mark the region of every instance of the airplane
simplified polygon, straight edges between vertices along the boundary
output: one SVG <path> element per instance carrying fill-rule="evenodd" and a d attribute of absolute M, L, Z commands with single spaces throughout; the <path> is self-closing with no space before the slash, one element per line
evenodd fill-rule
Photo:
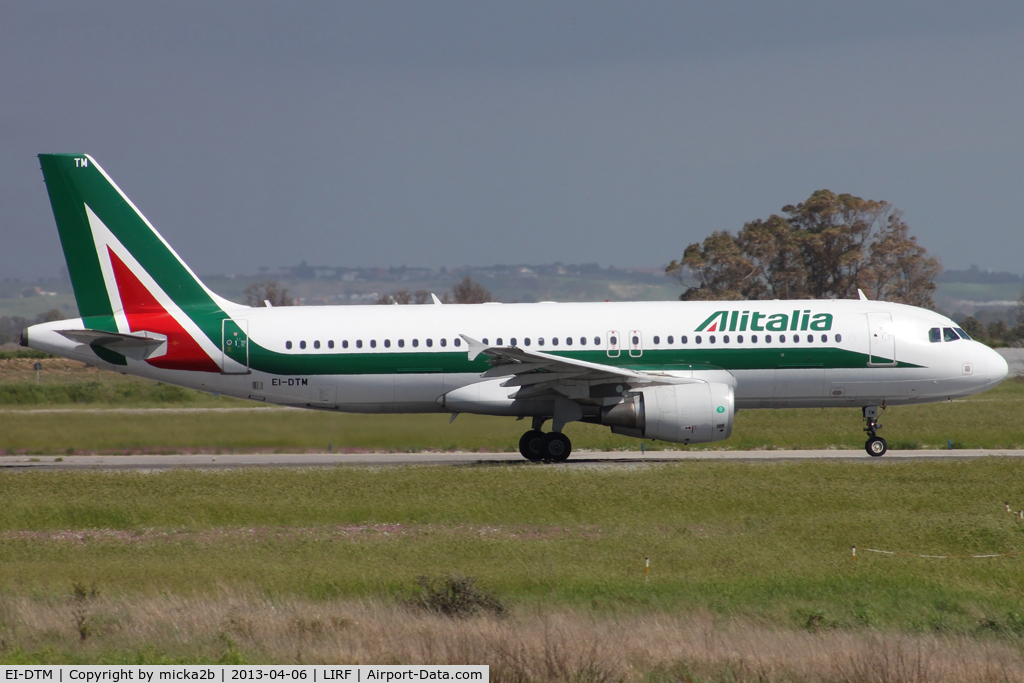
<path fill-rule="evenodd" d="M 21 345 L 110 370 L 198 390 L 271 404 L 357 413 L 463 413 L 530 418 L 530 427 L 520 439 L 520 453 L 531 461 L 564 462 L 572 451 L 564 426 L 575 421 L 607 426 L 616 434 L 683 444 L 715 443 L 730 438 L 736 410 L 807 407 L 856 407 L 862 410 L 868 455 L 883 456 L 888 444 L 878 433 L 880 412 L 888 406 L 948 401 L 988 390 L 1008 376 L 1008 364 L 997 352 L 970 338 L 953 320 L 928 309 L 861 298 L 848 300 L 700 301 L 492 304 L 442 304 L 401 306 L 250 307 L 228 301 L 206 287 L 92 157 L 85 154 L 40 154 L 39 158 L 78 307 L 79 318 L 34 325 L 21 332 Z"/>

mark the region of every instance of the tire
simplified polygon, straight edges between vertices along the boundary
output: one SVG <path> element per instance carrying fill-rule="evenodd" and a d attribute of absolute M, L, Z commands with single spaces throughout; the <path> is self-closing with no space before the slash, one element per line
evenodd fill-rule
<path fill-rule="evenodd" d="M 543 440 L 541 446 L 541 450 L 544 455 L 544 459 L 551 462 L 563 462 L 567 460 L 571 452 L 571 442 L 563 433 L 553 432 L 546 435 Z"/>
<path fill-rule="evenodd" d="M 868 439 L 865 445 L 866 452 L 873 457 L 882 457 L 887 451 L 887 443 L 885 439 L 881 437 L 876 436 Z"/>
<path fill-rule="evenodd" d="M 544 432 L 537 430 L 526 431 L 521 438 L 519 444 L 519 451 L 525 458 L 531 461 L 540 461 L 545 459 L 542 450 L 543 441 L 546 436 Z"/>

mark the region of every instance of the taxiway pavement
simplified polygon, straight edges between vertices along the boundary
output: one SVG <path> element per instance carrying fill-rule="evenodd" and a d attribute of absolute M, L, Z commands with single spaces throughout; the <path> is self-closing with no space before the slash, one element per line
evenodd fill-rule
<path fill-rule="evenodd" d="M 0 456 L 0 469 L 161 469 L 187 467 L 200 468 L 250 467 L 311 467 L 355 464 L 366 465 L 417 465 L 528 464 L 518 453 L 441 452 L 407 453 L 368 453 L 230 454 L 64 455 L 16 455 Z M 959 450 L 892 450 L 880 458 L 872 458 L 862 450 L 764 450 L 652 451 L 574 452 L 565 466 L 583 463 L 601 463 L 605 464 L 705 460 L 728 461 L 846 460 L 862 460 L 866 462 L 925 459 L 963 459 L 998 456 L 1024 457 L 1024 450 L 988 449 Z"/>

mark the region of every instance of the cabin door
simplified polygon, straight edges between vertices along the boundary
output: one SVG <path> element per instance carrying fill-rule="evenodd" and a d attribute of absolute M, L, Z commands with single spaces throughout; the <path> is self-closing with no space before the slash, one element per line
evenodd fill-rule
<path fill-rule="evenodd" d="M 867 316 L 869 331 L 869 366 L 891 366 L 896 364 L 895 355 L 895 339 L 891 314 L 887 312 L 869 312 Z"/>
<path fill-rule="evenodd" d="M 248 322 L 244 320 L 233 320 L 225 317 L 222 321 L 222 374 L 246 374 L 250 373 L 249 366 Z"/>

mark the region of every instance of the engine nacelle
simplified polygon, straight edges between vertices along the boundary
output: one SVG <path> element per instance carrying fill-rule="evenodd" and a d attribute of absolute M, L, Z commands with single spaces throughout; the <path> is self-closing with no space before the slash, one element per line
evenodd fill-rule
<path fill-rule="evenodd" d="M 624 402 L 601 409 L 601 423 L 612 427 L 614 433 L 641 438 L 648 438 L 679 443 L 700 443 L 720 441 L 730 437 L 732 429 L 735 409 L 733 388 L 726 383 L 712 382 L 660 386 L 640 389 Z"/>

